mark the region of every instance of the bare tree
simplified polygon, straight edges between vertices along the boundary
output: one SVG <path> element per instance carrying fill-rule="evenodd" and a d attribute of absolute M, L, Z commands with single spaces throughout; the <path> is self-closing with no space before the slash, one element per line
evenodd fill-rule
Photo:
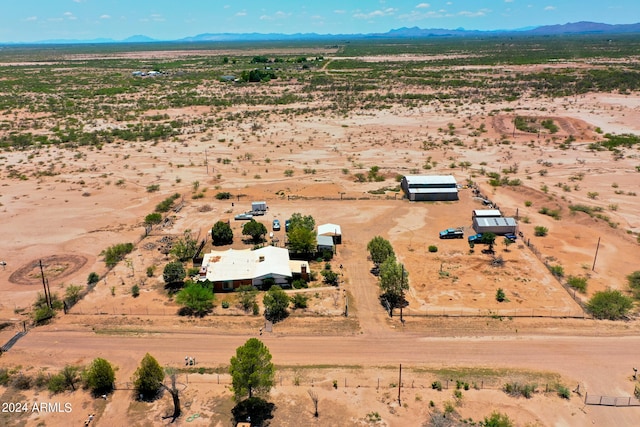
<path fill-rule="evenodd" d="M 309 389 L 308 392 L 309 395 L 314 405 L 315 410 L 314 415 L 315 418 L 319 417 L 318 409 L 318 405 L 319 399 L 317 393 L 313 390 Z"/>
<path fill-rule="evenodd" d="M 173 400 L 174 410 L 173 415 L 163 417 L 163 419 L 172 418 L 171 423 L 175 422 L 175 421 L 181 414 L 181 409 L 179 395 L 179 391 L 176 385 L 176 375 L 174 369 L 166 369 L 167 373 L 171 382 L 171 388 L 162 382 L 161 387 L 168 391 L 171 395 Z"/>

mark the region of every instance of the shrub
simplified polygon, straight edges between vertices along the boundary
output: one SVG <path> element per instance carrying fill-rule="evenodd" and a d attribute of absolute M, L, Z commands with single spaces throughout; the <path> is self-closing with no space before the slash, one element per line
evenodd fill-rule
<path fill-rule="evenodd" d="M 147 225 L 153 225 L 158 224 L 163 221 L 162 220 L 162 214 L 157 212 L 155 212 L 145 216 L 144 223 Z"/>
<path fill-rule="evenodd" d="M 536 384 L 527 384 L 523 385 L 516 382 L 506 383 L 503 389 L 508 394 L 512 396 L 522 396 L 526 398 L 531 398 L 533 393 L 535 393 L 537 386 Z"/>
<path fill-rule="evenodd" d="M 131 293 L 134 298 L 137 298 L 140 294 L 140 289 L 138 285 L 133 285 L 131 289 Z"/>
<path fill-rule="evenodd" d="M 153 276 L 155 272 L 155 266 L 149 266 L 148 268 L 147 266 L 146 273 L 147 277 L 153 277 Z"/>
<path fill-rule="evenodd" d="M 564 268 L 560 265 L 552 265 L 554 266 L 549 265 L 547 266 L 549 270 L 554 276 L 559 278 L 564 276 Z"/>
<path fill-rule="evenodd" d="M 431 245 L 428 247 L 428 251 L 431 253 L 436 253 L 438 250 L 437 246 L 433 245 Z"/>
<path fill-rule="evenodd" d="M 226 200 L 231 198 L 232 196 L 233 195 L 229 192 L 220 192 L 216 194 L 215 197 L 218 200 Z"/>
<path fill-rule="evenodd" d="M 133 251 L 134 247 L 133 243 L 119 243 L 121 244 L 116 244 L 102 251 L 101 255 L 103 255 L 105 263 L 108 267 L 113 267 L 120 261 L 128 254 Z"/>
<path fill-rule="evenodd" d="M 307 288 L 308 286 L 307 282 L 305 280 L 301 279 L 297 279 L 292 282 L 292 287 L 295 289 Z"/>
<path fill-rule="evenodd" d="M 442 391 L 442 383 L 439 381 L 433 381 L 431 385 L 432 389 L 440 391 Z"/>
<path fill-rule="evenodd" d="M 558 396 L 564 399 L 570 399 L 570 392 L 568 388 L 561 385 L 559 385 L 557 390 Z"/>
<path fill-rule="evenodd" d="M 624 295 L 619 290 L 605 290 L 607 291 L 596 292 L 586 305 L 587 310 L 597 319 L 602 319 L 615 320 L 624 318 L 632 307 L 633 303 L 632 299 Z"/>
<path fill-rule="evenodd" d="M 537 236 L 543 237 L 547 235 L 548 233 L 548 228 L 543 226 L 535 226 L 534 229 L 534 235 Z"/>
<path fill-rule="evenodd" d="M 526 202 L 524 203 L 526 207 L 528 207 L 532 206 L 533 202 L 532 204 L 532 201 L 526 200 L 528 201 L 524 201 Z"/>
<path fill-rule="evenodd" d="M 498 288 L 496 292 L 496 300 L 499 302 L 504 302 L 506 299 L 506 295 L 503 289 L 502 288 Z"/>
<path fill-rule="evenodd" d="M 294 308 L 300 308 L 302 309 L 307 308 L 308 304 L 308 298 L 305 294 L 298 293 L 291 297 L 291 301 L 293 304 Z"/>
<path fill-rule="evenodd" d="M 228 309 L 230 305 L 230 304 L 227 300 L 223 300 L 221 303 L 222 308 L 224 309 Z"/>
<path fill-rule="evenodd" d="M 99 275 L 95 272 L 91 272 L 88 276 L 87 280 L 87 284 L 90 286 L 96 284 L 100 279 Z"/>
<path fill-rule="evenodd" d="M 567 284 L 571 287 L 575 289 L 576 289 L 582 293 L 586 293 L 587 283 L 587 278 L 585 277 L 569 276 L 567 279 Z"/>
<path fill-rule="evenodd" d="M 631 289 L 636 297 L 636 298 L 640 297 L 640 271 L 634 271 L 634 272 L 630 274 L 626 277 L 628 281 L 628 284 Z"/>

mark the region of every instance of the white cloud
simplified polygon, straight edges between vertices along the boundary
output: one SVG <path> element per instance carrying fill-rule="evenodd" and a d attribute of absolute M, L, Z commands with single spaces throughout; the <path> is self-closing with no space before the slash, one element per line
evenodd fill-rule
<path fill-rule="evenodd" d="M 165 20 L 165 19 L 162 15 L 158 14 L 152 14 L 151 16 L 150 14 L 150 19 L 156 22 L 164 22 Z"/>
<path fill-rule="evenodd" d="M 492 11 L 488 9 L 481 9 L 475 12 L 471 11 L 462 11 L 457 14 L 461 16 L 474 18 L 475 17 L 481 17 L 486 16 L 488 12 L 489 13 Z"/>
<path fill-rule="evenodd" d="M 62 15 L 69 20 L 75 20 L 77 19 L 72 12 L 66 12 Z"/>
<path fill-rule="evenodd" d="M 111 16 L 107 14 L 104 14 L 100 16 L 100 19 L 111 19 Z"/>
<path fill-rule="evenodd" d="M 371 19 L 376 18 L 393 15 L 399 9 L 393 8 L 387 8 L 383 10 L 376 10 L 368 13 L 364 13 L 360 12 L 354 14 L 353 17 L 359 19 Z"/>
<path fill-rule="evenodd" d="M 346 10 L 345 10 L 337 9 L 339 10 L 334 10 L 334 13 L 337 14 L 345 14 L 346 12 Z"/>
<path fill-rule="evenodd" d="M 292 13 L 287 13 L 280 11 L 279 11 L 271 15 L 264 15 L 260 16 L 259 20 L 276 20 L 288 18 L 291 14 Z"/>
<path fill-rule="evenodd" d="M 417 5 L 414 7 L 418 9 L 425 8 L 429 8 L 431 5 L 428 3 L 421 3 Z"/>
<path fill-rule="evenodd" d="M 27 21 L 37 21 L 38 19 L 38 17 L 36 16 L 29 16 L 31 17 L 27 17 L 26 20 Z"/>
<path fill-rule="evenodd" d="M 401 15 L 399 17 L 400 20 L 412 22 L 425 20 L 428 19 L 441 18 L 446 16 L 444 11 L 437 11 L 419 12 L 415 10 L 410 13 Z"/>
<path fill-rule="evenodd" d="M 245 11 L 240 11 L 242 12 L 237 12 L 234 16 L 241 17 L 247 16 L 247 12 Z"/>
<path fill-rule="evenodd" d="M 546 11 L 551 11 L 556 10 L 556 7 L 554 6 L 547 6 L 543 9 Z"/>
<path fill-rule="evenodd" d="M 506 4 L 507 3 L 512 3 L 515 1 L 513 0 L 504 0 Z"/>

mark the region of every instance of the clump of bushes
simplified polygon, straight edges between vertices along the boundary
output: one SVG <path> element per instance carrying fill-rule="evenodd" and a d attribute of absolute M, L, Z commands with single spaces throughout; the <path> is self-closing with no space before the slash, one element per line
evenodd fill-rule
<path fill-rule="evenodd" d="M 587 278 L 585 277 L 569 276 L 567 279 L 567 285 L 575 289 L 576 289 L 582 293 L 586 293 L 587 283 Z"/>

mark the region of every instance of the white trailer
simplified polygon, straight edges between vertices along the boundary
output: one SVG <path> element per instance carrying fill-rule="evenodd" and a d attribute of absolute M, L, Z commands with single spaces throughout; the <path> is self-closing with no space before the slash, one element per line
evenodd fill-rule
<path fill-rule="evenodd" d="M 252 206 L 251 210 L 254 211 L 263 211 L 261 212 L 267 211 L 268 208 L 267 205 L 266 201 L 258 201 L 256 202 L 252 202 Z"/>

